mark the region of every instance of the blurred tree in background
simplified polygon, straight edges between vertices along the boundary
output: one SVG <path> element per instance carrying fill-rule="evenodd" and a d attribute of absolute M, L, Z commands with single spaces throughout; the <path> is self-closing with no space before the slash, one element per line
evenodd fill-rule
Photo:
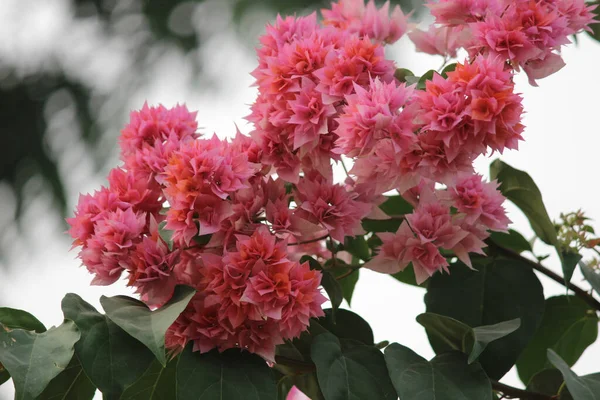
<path fill-rule="evenodd" d="M 198 28 L 194 16 L 206 12 L 205 19 L 219 18 L 213 14 L 214 9 L 201 9 L 210 1 L 160 0 L 73 0 L 64 6 L 69 8 L 72 26 L 79 26 L 79 31 L 94 32 L 93 39 L 82 37 L 54 52 L 42 48 L 36 61 L 28 64 L 14 50 L 15 58 L 0 60 L 0 123 L 3 141 L 3 154 L 0 164 L 0 188 L 8 189 L 1 193 L 0 222 L 4 225 L 0 232 L 0 247 L 8 233 L 7 224 L 18 224 L 27 205 L 25 198 L 49 192 L 53 204 L 47 206 L 59 219 L 69 214 L 67 198 L 76 199 L 73 193 L 67 193 L 64 168 L 59 168 L 59 159 L 72 149 L 71 141 L 76 138 L 84 148 L 85 157 L 93 159 L 95 168 L 100 168 L 111 149 L 110 145 L 102 143 L 102 134 L 119 128 L 114 122 L 124 120 L 128 111 L 128 101 L 148 76 L 144 72 L 161 53 L 174 50 L 189 54 L 196 53 L 211 33 Z M 249 46 L 257 44 L 257 34 L 263 30 L 264 14 L 303 14 L 328 6 L 330 2 L 323 0 L 218 0 L 211 5 L 226 8 L 230 19 L 221 29 L 234 29 Z M 49 145 L 48 133 L 50 119 L 66 108 L 71 109 L 71 136 L 59 131 L 56 136 L 64 135 L 62 149 Z M 90 67 L 89 53 L 106 58 L 105 62 L 112 64 L 114 72 L 108 79 L 100 79 L 97 69 Z M 197 79 L 202 80 L 202 57 L 188 57 Z M 391 3 L 400 3 L 405 12 L 418 8 L 421 2 L 417 0 L 404 0 Z M 111 52 L 101 49 L 116 49 L 128 56 L 113 62 Z M 263 13 L 261 18 L 247 18 L 258 10 Z M 24 23 L 18 28 L 24 32 L 33 27 Z M 11 15 L 0 15 L 0 19 L 10 20 Z M 7 200 L 7 192 L 12 200 L 12 208 Z M 75 159 L 70 168 L 78 167 Z M 28 185 L 34 179 L 38 185 Z M 74 59 L 79 61 L 79 66 L 72 63 Z M 249 73 L 250 69 L 239 72 Z"/>

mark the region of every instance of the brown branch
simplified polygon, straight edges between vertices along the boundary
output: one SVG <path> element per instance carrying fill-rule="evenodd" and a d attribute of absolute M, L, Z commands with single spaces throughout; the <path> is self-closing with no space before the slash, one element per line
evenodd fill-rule
<path fill-rule="evenodd" d="M 320 241 L 325 239 L 329 237 L 329 234 L 326 234 L 326 235 L 316 238 L 300 242 L 290 243 L 286 244 L 289 246 L 291 246 L 307 244 Z"/>
<path fill-rule="evenodd" d="M 510 399 L 533 400 L 554 400 L 558 399 L 558 396 L 552 396 L 541 393 L 528 391 L 510 386 L 494 380 L 491 380 L 491 385 L 494 390 L 502 393 L 504 398 Z"/>
<path fill-rule="evenodd" d="M 585 301 L 596 310 L 600 311 L 600 302 L 597 300 L 585 290 L 570 282 L 566 284 L 563 277 L 547 268 L 540 263 L 532 260 L 523 256 L 517 252 L 499 245 L 488 240 L 488 245 L 511 257 L 519 260 L 527 264 L 537 271 L 545 275 L 556 282 L 565 286 Z"/>

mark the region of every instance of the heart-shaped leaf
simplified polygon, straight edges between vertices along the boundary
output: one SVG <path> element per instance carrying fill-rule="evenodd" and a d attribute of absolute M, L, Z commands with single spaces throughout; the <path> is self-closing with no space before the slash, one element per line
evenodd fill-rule
<path fill-rule="evenodd" d="M 396 393 L 388 375 L 383 355 L 376 347 L 341 341 L 331 333 L 322 333 L 314 339 L 311 349 L 311 357 L 316 366 L 319 384 L 326 400 L 369 400 L 373 399 L 390 400 L 396 400 Z"/>
<path fill-rule="evenodd" d="M 318 321 L 319 325 L 340 339 L 348 339 L 357 340 L 367 345 L 374 345 L 374 337 L 373 332 L 369 324 L 363 318 L 351 311 L 344 309 L 337 310 L 335 322 L 333 319 L 331 309 L 324 309 L 325 317 L 319 318 Z"/>
<path fill-rule="evenodd" d="M 518 232 L 514 230 L 510 229 L 508 233 L 500 232 L 491 232 L 490 238 L 494 243 L 498 245 L 512 250 L 519 253 L 526 251 L 532 251 L 532 247 L 530 243 Z"/>
<path fill-rule="evenodd" d="M 492 390 L 491 385 L 484 371 L 477 361 L 468 365 L 466 356 L 459 352 L 449 352 L 438 355 L 429 362 L 410 349 L 394 342 L 385 349 L 385 360 L 393 383 L 398 395 L 402 399 L 435 400 L 492 400 Z"/>
<path fill-rule="evenodd" d="M 180 285 L 175 288 L 172 298 L 165 305 L 152 312 L 142 301 L 125 296 L 117 296 L 108 298 L 103 296 L 99 299 L 109 319 L 129 334 L 141 342 L 153 352 L 162 365 L 166 366 L 165 343 L 165 333 L 169 327 L 183 311 L 196 292 L 193 288 Z"/>
<path fill-rule="evenodd" d="M 452 264 L 450 268 L 450 274 L 435 274 L 429 281 L 425 302 L 427 311 L 453 318 L 473 327 L 496 324 L 517 318 L 521 319 L 521 326 L 514 332 L 490 343 L 479 357 L 479 361 L 486 372 L 492 379 L 499 379 L 513 366 L 521 352 L 527 345 L 537 330 L 543 314 L 544 306 L 544 298 L 542 286 L 534 272 L 528 265 L 516 260 L 496 260 L 484 265 L 474 264 L 477 270 L 472 270 L 460 263 Z M 431 335 L 429 339 L 432 346 L 438 354 L 449 349 L 446 344 Z"/>
<path fill-rule="evenodd" d="M 597 373 L 580 377 L 575 374 L 569 367 L 567 363 L 557 354 L 552 349 L 548 349 L 547 352 L 548 359 L 562 374 L 570 394 L 574 400 L 600 400 L 600 373 Z"/>
<path fill-rule="evenodd" d="M 216 399 L 239 400 L 275 400 L 277 396 L 276 384 L 272 372 L 263 359 L 256 355 L 232 349 L 221 353 L 215 350 L 202 354 L 193 351 L 189 345 L 180 356 L 177 366 L 176 378 L 177 388 L 177 400 L 193 400 Z"/>
<path fill-rule="evenodd" d="M 36 400 L 92 400 L 96 392 L 96 388 L 89 379 L 84 372 L 77 356 L 74 354 L 68 367 L 55 378 L 50 383 L 43 392 Z"/>
<path fill-rule="evenodd" d="M 492 325 L 483 326 L 472 328 L 465 324 L 452 318 L 432 313 L 425 313 L 417 316 L 417 321 L 426 328 L 428 335 L 437 337 L 440 341 L 445 342 L 451 349 L 461 351 L 467 355 L 469 364 L 476 360 L 489 343 L 506 336 L 519 328 L 520 324 L 520 319 L 515 319 Z"/>
<path fill-rule="evenodd" d="M 126 389 L 119 400 L 170 400 L 176 398 L 176 370 L 178 359 L 171 360 L 164 368 L 156 359 L 138 380 Z"/>
<path fill-rule="evenodd" d="M 0 361 L 12 376 L 16 392 L 15 400 L 26 400 L 33 399 L 40 395 L 49 383 L 53 379 L 66 369 L 70 362 L 74 352 L 74 345 L 80 338 L 80 333 L 72 321 L 66 321 L 59 326 L 42 333 L 37 333 L 20 329 L 11 329 L 0 324 Z"/>
<path fill-rule="evenodd" d="M 538 330 L 520 356 L 517 362 L 517 368 L 519 376 L 524 383 L 528 383 L 537 372 L 550 367 L 546 354 L 547 349 L 553 349 L 570 366 L 574 365 L 586 348 L 596 341 L 598 330 L 598 317 L 585 301 L 576 296 L 565 296 L 548 297 L 542 320 Z"/>
<path fill-rule="evenodd" d="M 14 329 L 21 329 L 29 331 L 34 331 L 38 333 L 42 333 L 46 331 L 45 326 L 35 317 L 31 314 L 25 311 L 11 308 L 1 307 L 0 310 L 0 322 L 6 327 Z"/>
<path fill-rule="evenodd" d="M 129 335 L 107 317 L 97 312 L 95 308 L 75 294 L 69 293 L 62 301 L 62 309 L 65 317 L 75 322 L 81 333 L 81 339 L 75 346 L 76 353 L 86 374 L 93 383 L 103 394 L 108 399 L 115 399 L 119 397 L 126 387 L 134 383 L 147 369 L 154 359 L 153 354 L 140 342 Z"/>

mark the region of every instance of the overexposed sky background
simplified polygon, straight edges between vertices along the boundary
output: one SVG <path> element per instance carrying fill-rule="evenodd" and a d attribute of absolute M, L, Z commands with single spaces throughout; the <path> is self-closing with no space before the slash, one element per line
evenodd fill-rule
<path fill-rule="evenodd" d="M 508 151 L 500 157 L 515 167 L 528 171 L 540 188 L 551 218 L 558 218 L 559 213 L 582 209 L 592 218 L 600 221 L 600 182 L 597 175 L 600 146 L 599 112 L 600 73 L 600 44 L 581 34 L 578 45 L 567 46 L 563 53 L 567 66 L 555 75 L 539 81 L 540 88 L 530 87 L 524 74 L 517 77 L 517 89 L 524 97 L 526 131 L 519 151 Z M 235 122 L 244 133 L 252 128 L 243 120 L 256 94 L 250 73 L 257 63 L 252 47 L 230 30 L 219 28 L 230 23 L 230 11 L 219 0 L 210 0 L 196 10 L 193 19 L 196 30 L 212 31 L 212 35 L 199 51 L 187 55 L 175 50 L 157 49 L 151 70 L 142 71 L 146 76 L 143 87 L 129 100 L 129 108 L 139 108 L 143 103 L 172 105 L 178 102 L 198 111 L 198 121 L 204 132 L 227 136 L 235 134 Z M 41 61 L 49 54 L 83 79 L 96 78 L 99 92 L 114 90 L 111 85 L 121 74 L 130 73 L 129 49 L 136 43 L 106 35 L 93 20 L 74 22 L 67 0 L 1 0 L 0 6 L 0 63 L 42 69 Z M 61 233 L 64 228 L 49 210 L 49 197 L 30 198 L 23 221 L 23 232 L 17 235 L 15 227 L 2 220 L 3 228 L 15 231 L 9 251 L 0 261 L 0 288 L 0 305 L 28 310 L 48 326 L 61 324 L 60 300 L 68 292 L 78 293 L 87 301 L 100 308 L 98 300 L 101 295 L 130 294 L 123 281 L 109 287 L 90 287 L 91 277 L 76 258 L 76 251 L 69 251 L 70 239 Z M 414 319 L 424 311 L 424 290 L 399 283 L 387 276 L 364 270 L 356 287 L 352 309 L 371 323 L 377 341 L 387 340 L 408 346 L 427 359 L 434 356 L 422 327 Z M 60 168 L 66 177 L 69 200 L 74 205 L 78 193 L 92 191 L 105 183 L 106 170 L 96 175 L 83 146 L 62 131 L 73 122 L 74 111 L 68 108 L 48 113 L 53 117 L 49 124 L 48 145 L 58 154 L 63 153 Z M 416 53 L 406 37 L 387 49 L 388 57 L 394 59 L 399 67 L 411 69 L 417 75 L 440 65 L 441 58 Z M 598 372 L 600 368 L 600 341 L 588 348 L 573 369 L 580 374 Z M 508 208 L 513 227 L 528 237 L 534 236 L 524 216 L 509 203 Z M 541 275 L 546 297 L 564 294 L 564 288 Z M 113 149 L 108 168 L 117 164 L 116 138 L 119 132 L 115 130 L 103 138 Z M 197 78 L 186 57 L 200 57 L 204 59 L 202 80 Z M 0 185 L 0 207 L 15 207 L 7 188 Z M 490 159 L 481 157 L 475 164 L 479 172 L 487 175 Z M 502 380 L 508 384 L 522 386 L 514 369 Z M 0 387 L 0 399 L 12 398 L 12 386 L 7 384 Z M 556 257 L 552 256 L 543 263 L 556 271 L 561 271 Z M 587 287 L 577 269 L 572 282 Z M 259 13 L 248 17 L 246 24 L 266 18 Z M 553 253 L 538 244 L 537 253 Z M 258 35 L 250 42 L 258 43 Z"/>

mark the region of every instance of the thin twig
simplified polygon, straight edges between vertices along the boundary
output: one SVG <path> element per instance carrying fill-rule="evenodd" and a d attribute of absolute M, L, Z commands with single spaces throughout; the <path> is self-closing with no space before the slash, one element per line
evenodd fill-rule
<path fill-rule="evenodd" d="M 326 234 L 326 235 L 316 238 L 300 242 L 290 243 L 286 244 L 289 246 L 291 246 L 307 244 L 320 241 L 328 238 L 330 234 Z"/>
<path fill-rule="evenodd" d="M 275 355 L 275 363 L 280 365 L 285 366 L 291 367 L 301 371 L 315 371 L 315 365 L 311 362 L 302 361 L 293 359 L 278 355 Z"/>
<path fill-rule="evenodd" d="M 510 386 L 494 380 L 491 380 L 491 385 L 494 390 L 502 393 L 504 398 L 510 399 L 533 400 L 554 400 L 558 399 L 558 396 L 552 396 L 541 393 L 528 391 Z"/>
<path fill-rule="evenodd" d="M 547 268 L 541 264 L 523 256 L 517 252 L 499 245 L 488 240 L 488 245 L 513 258 L 516 258 L 532 267 L 535 270 L 545 275 L 556 282 L 565 286 L 585 301 L 596 310 L 600 311 L 600 302 L 597 300 L 585 290 L 570 282 L 566 283 L 563 277 Z"/>

